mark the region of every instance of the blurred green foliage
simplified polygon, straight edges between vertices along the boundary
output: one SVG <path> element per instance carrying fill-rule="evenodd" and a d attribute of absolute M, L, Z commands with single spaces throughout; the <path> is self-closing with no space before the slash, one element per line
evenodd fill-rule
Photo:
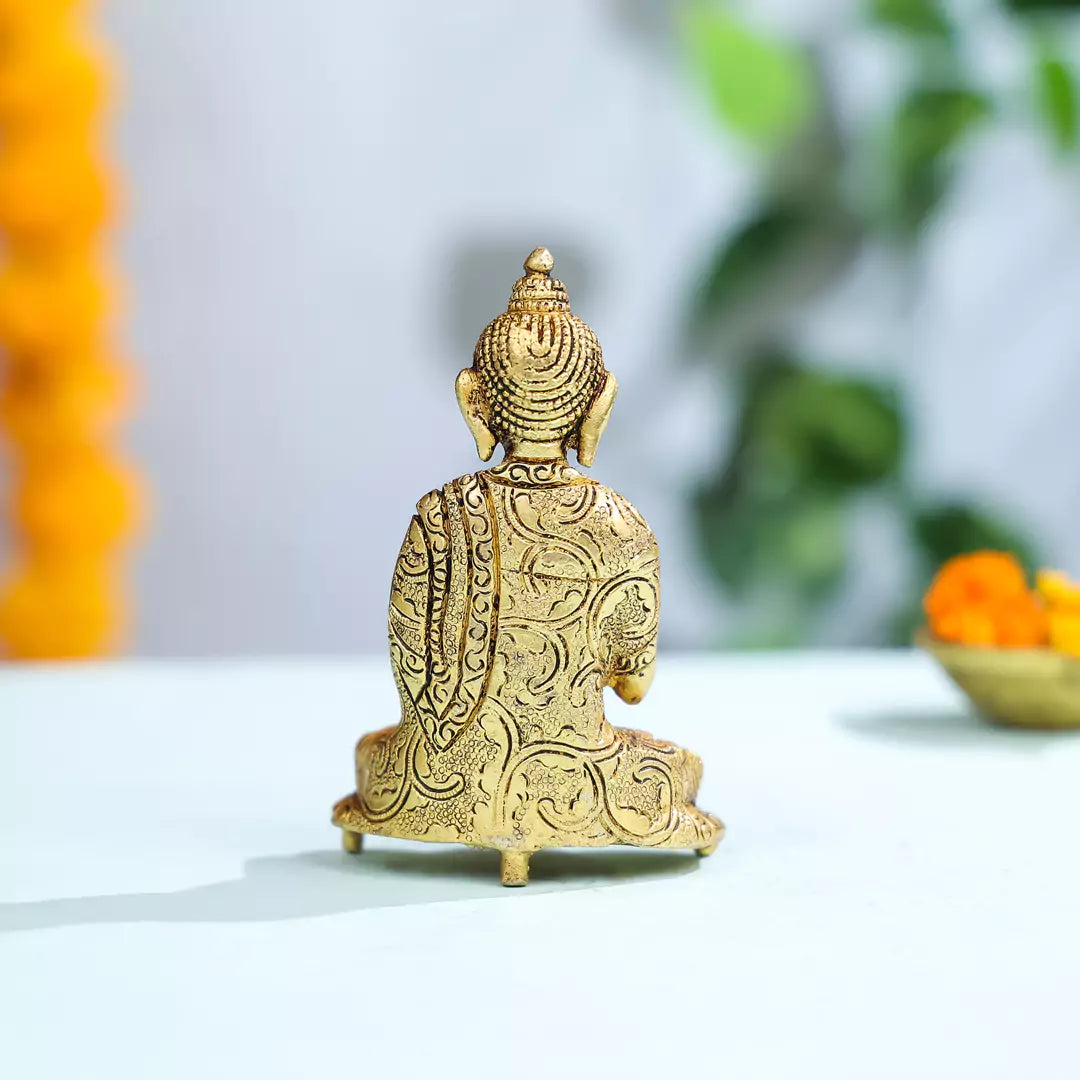
<path fill-rule="evenodd" d="M 729 595 L 743 605 L 745 630 L 733 641 L 741 645 L 799 645 L 811 638 L 818 613 L 835 597 L 849 567 L 848 520 L 857 497 L 871 493 L 891 507 L 910 545 L 915 574 L 909 602 L 882 623 L 881 640 L 907 641 L 919 619 L 918 599 L 936 568 L 954 554 L 981 548 L 1011 549 L 1031 566 L 1036 555 L 1024 532 L 973 501 L 932 502 L 913 490 L 905 468 L 910 423 L 898 389 L 874 379 L 830 370 L 801 350 L 795 330 L 800 314 L 839 279 L 867 244 L 885 242 L 914 259 L 925 226 L 948 191 L 953 163 L 971 134 L 1002 111 L 996 98 L 972 76 L 964 59 L 962 28 L 950 16 L 949 6 L 936 0 L 868 0 L 861 16 L 908 52 L 910 76 L 889 110 L 866 131 L 845 131 L 817 52 L 774 41 L 742 24 L 725 4 L 690 3 L 683 21 L 687 55 L 717 119 L 762 154 L 765 174 L 758 198 L 735 228 L 721 239 L 703 269 L 689 325 L 692 352 L 711 361 L 737 394 L 738 414 L 731 446 L 694 494 L 693 509 L 705 563 Z M 1033 45 L 1032 105 L 1060 152 L 1078 146 L 1076 74 L 1057 49 L 1053 20 L 1080 4 L 1008 0 L 1001 7 Z"/>
<path fill-rule="evenodd" d="M 1013 12 L 1022 14 L 1039 13 L 1051 13 L 1074 12 L 1080 9 L 1080 0 L 1004 0 L 1004 6 Z"/>
<path fill-rule="evenodd" d="M 1048 51 L 1039 57 L 1037 67 L 1037 79 L 1040 104 L 1048 120 L 1049 126 L 1061 150 L 1067 152 L 1076 149 L 1080 132 L 1080 107 L 1077 84 L 1072 71 L 1062 59 Z"/>
<path fill-rule="evenodd" d="M 853 491 L 897 477 L 903 454 L 903 424 L 893 388 L 803 367 L 780 353 L 758 356 L 746 369 L 738 430 L 726 466 L 698 491 L 694 507 L 707 565 L 734 598 L 747 599 L 762 582 L 767 582 L 775 605 L 779 589 L 785 592 L 781 625 L 763 628 L 769 644 L 795 644 L 814 607 L 837 587 L 846 568 L 845 500 Z"/>
<path fill-rule="evenodd" d="M 953 27 L 941 5 L 933 0 L 874 0 L 869 6 L 869 15 L 879 24 L 909 33 L 943 41 L 953 41 Z"/>
<path fill-rule="evenodd" d="M 1038 566 L 1035 552 L 1026 538 L 1007 523 L 962 504 L 943 504 L 927 506 L 917 509 L 911 519 L 913 537 L 927 562 L 926 570 L 931 573 L 946 560 L 958 554 L 981 549 L 1005 550 L 1014 553 L 1031 574 Z"/>
<path fill-rule="evenodd" d="M 916 234 L 939 203 L 946 189 L 949 175 L 949 156 L 974 124 L 988 116 L 993 106 L 989 97 L 976 91 L 960 87 L 915 87 L 900 102 L 891 124 L 884 190 L 888 195 L 883 210 L 883 224 L 909 236 Z"/>
<path fill-rule="evenodd" d="M 800 50 L 755 34 L 727 12 L 724 8 L 696 5 L 686 9 L 683 31 L 696 69 L 701 75 L 715 114 L 729 127 L 743 136 L 762 144 L 774 143 L 791 134 L 813 111 L 813 89 L 805 57 Z"/>

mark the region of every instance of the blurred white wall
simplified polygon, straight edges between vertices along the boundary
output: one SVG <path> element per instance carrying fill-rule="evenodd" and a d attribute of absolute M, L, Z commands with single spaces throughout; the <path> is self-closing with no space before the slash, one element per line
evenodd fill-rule
<path fill-rule="evenodd" d="M 153 489 L 156 522 L 138 557 L 139 651 L 146 653 L 289 652 L 382 650 L 389 572 L 414 502 L 423 492 L 477 466 L 453 399 L 452 382 L 485 322 L 501 310 L 524 255 L 539 243 L 552 249 L 577 311 L 596 329 L 623 391 L 594 473 L 638 503 L 660 537 L 664 558 L 665 643 L 697 646 L 714 638 L 723 610 L 694 567 L 683 493 L 723 439 L 723 404 L 701 372 L 675 366 L 671 344 L 696 265 L 753 190 L 753 162 L 712 128 L 667 52 L 662 4 L 592 2 L 560 5 L 549 19 L 507 2 L 359 4 L 352 0 L 186 0 L 182 3 L 107 0 L 105 24 L 126 70 L 126 99 L 118 137 L 132 204 L 121 251 L 135 294 L 130 346 L 145 375 L 145 396 L 128 440 Z M 876 288 L 872 271 L 838 298 L 828 326 L 806 328 L 824 348 L 865 347 L 902 371 L 926 412 L 915 464 L 928 487 L 983 491 L 1038 526 L 1054 559 L 1080 570 L 1080 204 L 1073 179 L 1052 171 L 1035 140 L 1007 132 L 984 145 L 930 246 L 916 325 L 889 325 L 862 293 Z M 860 615 L 898 585 L 885 574 L 869 575 Z"/>

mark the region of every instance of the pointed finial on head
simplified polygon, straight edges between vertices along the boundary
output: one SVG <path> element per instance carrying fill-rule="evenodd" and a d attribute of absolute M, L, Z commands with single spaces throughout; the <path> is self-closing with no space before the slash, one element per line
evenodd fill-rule
<path fill-rule="evenodd" d="M 570 306 L 566 290 L 562 282 L 550 276 L 554 263 L 553 257 L 548 249 L 540 247 L 533 250 L 524 262 L 525 274 L 514 285 L 508 307 L 509 311 L 551 312 L 556 311 L 569 312 Z"/>
<path fill-rule="evenodd" d="M 538 274 L 549 275 L 554 266 L 554 260 L 549 250 L 541 246 L 532 251 L 525 261 L 524 268 L 528 274 Z"/>

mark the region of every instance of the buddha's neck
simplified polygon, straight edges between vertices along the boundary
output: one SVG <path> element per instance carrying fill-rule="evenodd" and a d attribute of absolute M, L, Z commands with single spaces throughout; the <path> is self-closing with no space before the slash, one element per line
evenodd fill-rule
<path fill-rule="evenodd" d="M 562 442 L 541 442 L 526 440 L 521 440 L 507 447 L 507 457 L 536 461 L 557 460 L 564 460 L 565 448 Z"/>

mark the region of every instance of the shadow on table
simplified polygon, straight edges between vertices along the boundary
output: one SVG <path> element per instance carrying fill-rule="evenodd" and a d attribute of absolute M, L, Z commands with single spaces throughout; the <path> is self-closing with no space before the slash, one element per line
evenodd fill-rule
<path fill-rule="evenodd" d="M 909 744 L 944 748 L 1013 747 L 1027 751 L 1039 751 L 1059 742 L 1080 737 L 1080 733 L 1073 731 L 1043 731 L 1004 727 L 987 722 L 973 713 L 960 710 L 899 710 L 894 709 L 841 715 L 837 720 L 840 726 L 857 735 L 897 744 Z"/>
<path fill-rule="evenodd" d="M 155 922 L 162 923 L 267 922 L 340 914 L 366 909 L 455 900 L 508 897 L 522 890 L 507 890 L 499 884 L 499 858 L 496 852 L 464 849 L 401 851 L 381 851 L 375 848 L 353 857 L 336 851 L 315 851 L 247 860 L 242 878 L 166 893 L 122 894 L 0 904 L 0 933 L 91 924 Z M 696 870 L 699 860 L 689 852 L 616 850 L 600 851 L 551 850 L 533 856 L 528 893 L 601 887 L 684 874 Z"/>

